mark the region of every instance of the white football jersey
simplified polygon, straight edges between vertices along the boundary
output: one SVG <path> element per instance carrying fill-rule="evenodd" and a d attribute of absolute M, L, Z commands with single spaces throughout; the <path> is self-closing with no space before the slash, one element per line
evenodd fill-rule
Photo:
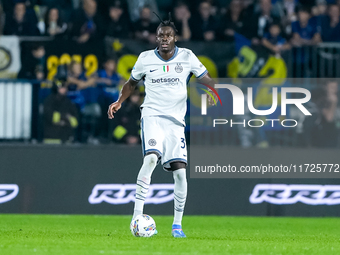
<path fill-rule="evenodd" d="M 157 48 L 154 50 L 145 51 L 140 54 L 131 72 L 131 78 L 136 81 L 140 80 L 144 77 L 145 90 L 146 94 L 142 107 L 142 117 L 147 116 L 163 115 L 172 116 L 184 125 L 185 125 L 184 119 L 186 111 L 187 89 L 187 84 L 193 73 L 198 78 L 204 77 L 207 71 L 204 65 L 202 64 L 191 50 L 183 48 L 179 48 L 176 46 L 174 55 L 168 60 L 164 60 L 159 54 Z"/>

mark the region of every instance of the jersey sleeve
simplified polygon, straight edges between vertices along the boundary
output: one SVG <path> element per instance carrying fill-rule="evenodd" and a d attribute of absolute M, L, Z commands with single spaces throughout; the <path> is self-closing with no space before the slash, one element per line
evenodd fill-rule
<path fill-rule="evenodd" d="M 191 61 L 191 72 L 199 79 L 204 77 L 208 72 L 206 68 L 199 60 L 195 54 L 191 52 L 191 57 L 190 55 Z"/>
<path fill-rule="evenodd" d="M 131 72 L 131 79 L 135 80 L 133 81 L 138 81 L 142 79 L 145 74 L 144 68 L 142 62 L 142 54 L 140 54 Z"/>

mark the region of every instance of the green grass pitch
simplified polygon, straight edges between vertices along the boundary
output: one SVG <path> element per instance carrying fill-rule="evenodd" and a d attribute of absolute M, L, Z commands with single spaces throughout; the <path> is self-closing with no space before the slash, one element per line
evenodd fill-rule
<path fill-rule="evenodd" d="M 0 214 L 0 255 L 40 254 L 46 255 L 55 254 L 70 254 L 74 255 L 97 254 L 167 254 L 171 255 L 184 254 L 231 254 L 254 255 L 285 254 L 289 255 L 296 254 L 318 254 L 322 255 L 333 254 L 340 254 L 340 218 L 289 218 L 253 217 L 184 216 L 183 225 L 187 239 L 174 239 L 171 235 L 172 216 L 154 216 L 159 234 L 150 238 L 139 238 L 133 237 L 129 230 L 130 216 L 102 216 L 80 215 L 12 215 Z"/>

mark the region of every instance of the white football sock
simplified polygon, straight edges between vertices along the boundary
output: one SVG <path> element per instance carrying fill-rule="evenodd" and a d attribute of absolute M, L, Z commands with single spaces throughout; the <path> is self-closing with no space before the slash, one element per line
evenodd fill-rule
<path fill-rule="evenodd" d="M 158 157 L 154 154 L 150 154 L 144 157 L 144 159 L 143 164 L 140 170 L 138 175 L 137 180 L 135 199 L 135 203 L 134 210 L 133 219 L 138 215 L 142 214 L 143 212 L 144 203 L 149 187 L 152 173 L 155 168 L 157 164 Z"/>
<path fill-rule="evenodd" d="M 174 189 L 174 219 L 173 224 L 180 225 L 181 225 L 183 214 L 185 203 L 186 202 L 187 190 L 186 169 L 182 168 L 177 170 L 176 169 L 173 173 L 174 181 L 175 182 Z"/>

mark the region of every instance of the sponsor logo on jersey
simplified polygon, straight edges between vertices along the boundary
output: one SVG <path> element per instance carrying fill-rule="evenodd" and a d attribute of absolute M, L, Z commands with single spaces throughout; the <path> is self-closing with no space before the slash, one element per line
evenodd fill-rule
<path fill-rule="evenodd" d="M 257 204 L 265 202 L 273 204 L 281 205 L 290 204 L 294 204 L 298 202 L 310 205 L 335 205 L 340 204 L 340 185 L 320 185 L 298 184 L 257 184 L 254 188 L 252 193 L 249 199 L 250 203 Z"/>
<path fill-rule="evenodd" d="M 157 143 L 155 139 L 150 139 L 148 142 L 149 145 L 151 146 L 155 146 Z"/>
<path fill-rule="evenodd" d="M 175 70 L 177 73 L 181 73 L 183 70 L 183 68 L 180 63 L 177 63 L 176 68 L 175 66 Z"/>
<path fill-rule="evenodd" d="M 179 82 L 179 78 L 161 78 L 157 79 L 151 79 L 152 83 L 172 83 Z"/>
<path fill-rule="evenodd" d="M 163 72 L 169 72 L 170 68 L 169 69 L 169 65 L 165 65 L 164 67 L 163 65 Z"/>
<path fill-rule="evenodd" d="M 19 189 L 18 185 L 14 184 L 0 184 L 0 204 L 3 203 L 13 200 L 17 195 L 19 193 Z"/>
<path fill-rule="evenodd" d="M 94 186 L 91 194 L 88 199 L 90 204 L 99 204 L 104 202 L 111 204 L 126 204 L 135 201 L 135 196 L 136 184 L 98 184 Z M 173 201 L 174 195 L 174 184 L 150 184 L 148 193 L 146 197 L 145 204 L 160 204 L 169 202 Z"/>

